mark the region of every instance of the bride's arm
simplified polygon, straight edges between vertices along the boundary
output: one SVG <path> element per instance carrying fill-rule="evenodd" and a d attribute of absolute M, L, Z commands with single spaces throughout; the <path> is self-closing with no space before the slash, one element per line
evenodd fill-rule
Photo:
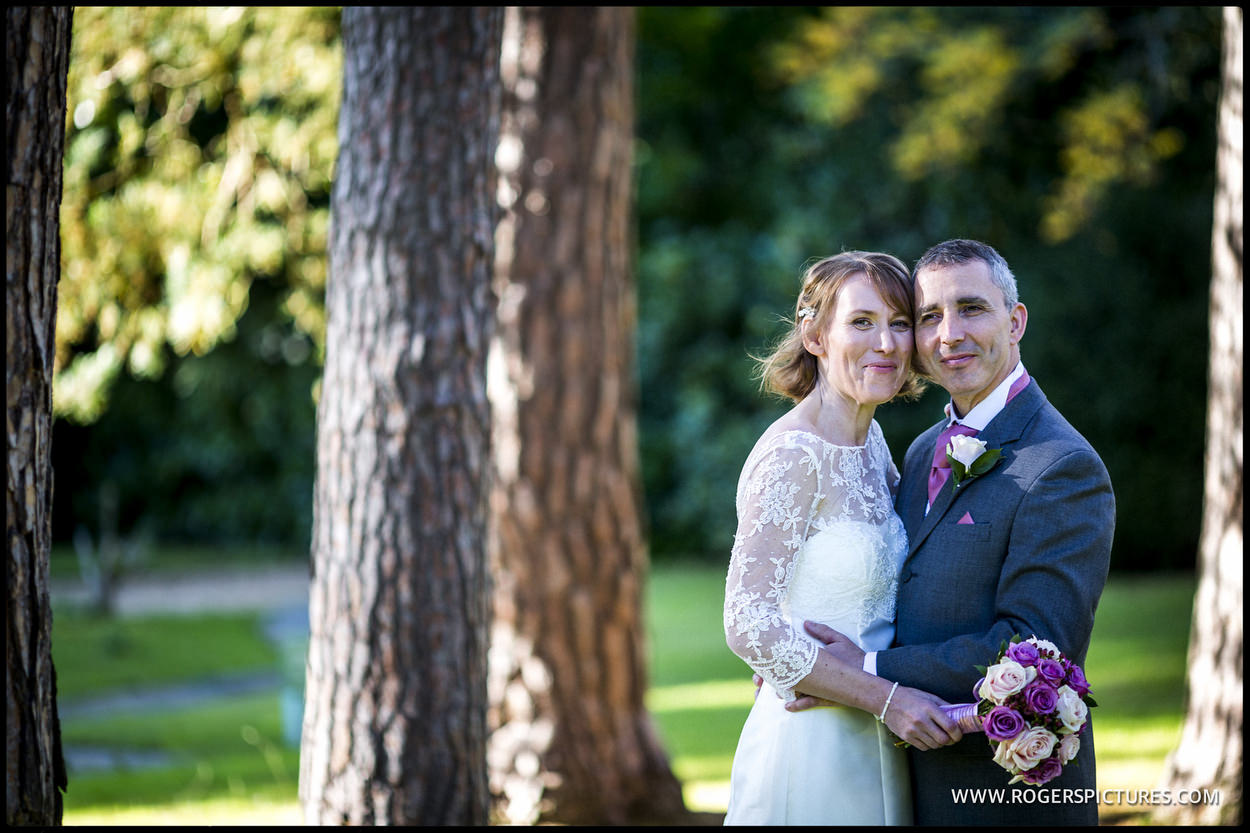
<path fill-rule="evenodd" d="M 885 679 L 865 672 L 860 667 L 837 658 L 826 650 L 819 650 L 812 671 L 794 687 L 795 693 L 861 709 L 881 719 L 896 736 L 920 750 L 928 750 L 955 743 L 963 736 L 955 722 L 940 709 L 944 702 L 934 695 L 917 689 L 896 685 Z"/>
<path fill-rule="evenodd" d="M 792 686 L 809 674 L 817 659 L 818 647 L 792 626 L 782 611 L 795 566 L 795 559 L 805 537 L 812 512 L 819 498 L 819 456 L 812 449 L 778 440 L 776 445 L 748 461 L 737 498 L 738 522 L 727 579 L 724 609 L 724 626 L 728 647 L 784 698 L 793 699 Z"/>
<path fill-rule="evenodd" d="M 806 537 L 811 518 L 821 498 L 820 457 L 812 448 L 781 442 L 749 462 L 737 496 L 739 523 L 727 578 L 724 621 L 727 645 L 784 698 L 792 701 L 798 693 L 857 708 L 879 717 L 884 712 L 886 725 L 902 739 L 922 750 L 957 741 L 958 729 L 938 708 L 942 701 L 921 691 L 895 686 L 831 655 L 791 626 L 783 610 L 799 551 Z"/>

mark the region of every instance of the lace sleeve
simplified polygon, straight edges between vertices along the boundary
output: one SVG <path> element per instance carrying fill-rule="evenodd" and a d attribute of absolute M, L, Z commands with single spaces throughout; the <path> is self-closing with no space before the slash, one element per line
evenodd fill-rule
<path fill-rule="evenodd" d="M 738 494 L 738 523 L 727 580 L 724 613 L 724 623 L 727 645 L 786 700 L 795 698 L 791 688 L 814 668 L 818 648 L 805 634 L 795 630 L 786 614 L 786 594 L 813 511 L 820 499 L 820 454 L 798 442 L 784 441 L 747 462 Z"/>

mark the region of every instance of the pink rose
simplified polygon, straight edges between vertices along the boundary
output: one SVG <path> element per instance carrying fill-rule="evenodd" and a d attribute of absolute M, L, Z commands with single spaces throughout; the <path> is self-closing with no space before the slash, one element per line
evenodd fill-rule
<path fill-rule="evenodd" d="M 1025 668 L 1013 660 L 1006 660 L 987 669 L 985 678 L 978 691 L 978 696 L 990 700 L 1000 706 L 1006 698 L 1020 691 L 1037 676 L 1037 670 L 1032 667 Z"/>
<path fill-rule="evenodd" d="M 1028 729 L 1009 742 L 1010 746 L 1009 754 L 1011 762 L 1020 770 L 1029 770 L 1050 756 L 1057 742 L 1057 736 L 1042 726 L 1036 726 Z"/>
<path fill-rule="evenodd" d="M 1076 734 L 1070 734 L 1063 737 L 1059 744 L 1058 751 L 1058 757 L 1060 762 L 1065 765 L 1075 758 L 1079 752 L 1080 748 L 1080 737 Z"/>
<path fill-rule="evenodd" d="M 1011 756 L 1012 742 L 1009 741 L 996 744 L 994 750 L 993 761 L 1002 768 L 1013 774 L 1018 774 L 1020 770 L 1015 764 Z"/>

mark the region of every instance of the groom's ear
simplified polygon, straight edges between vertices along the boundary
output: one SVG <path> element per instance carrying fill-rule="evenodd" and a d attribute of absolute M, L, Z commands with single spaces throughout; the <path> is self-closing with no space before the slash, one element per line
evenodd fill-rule
<path fill-rule="evenodd" d="M 1015 345 L 1019 343 L 1023 336 L 1027 325 L 1027 309 L 1023 303 L 1017 303 L 1010 312 L 1009 318 L 1010 324 L 1009 338 L 1010 344 Z"/>

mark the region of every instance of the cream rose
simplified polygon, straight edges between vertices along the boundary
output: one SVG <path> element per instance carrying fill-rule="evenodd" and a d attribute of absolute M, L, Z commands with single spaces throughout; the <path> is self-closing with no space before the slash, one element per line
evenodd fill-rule
<path fill-rule="evenodd" d="M 987 669 L 985 678 L 977 692 L 978 696 L 990 700 L 1000 706 L 1006 698 L 1020 691 L 1037 676 L 1036 668 L 1023 666 L 1013 660 L 1006 660 Z"/>
<path fill-rule="evenodd" d="M 1011 754 L 1012 745 L 1013 741 L 1004 741 L 996 744 L 993 759 L 994 763 L 1013 774 L 1018 774 L 1019 770 L 1014 763 Z"/>
<path fill-rule="evenodd" d="M 1088 707 L 1074 690 L 1065 684 L 1058 689 L 1059 696 L 1056 708 L 1056 713 L 1064 727 L 1061 731 L 1062 734 L 1070 734 L 1079 731 L 1086 722 L 1088 714 Z"/>
<path fill-rule="evenodd" d="M 1025 640 L 1035 645 L 1042 656 L 1049 656 L 1049 658 L 1057 660 L 1060 656 L 1060 652 L 1057 646 L 1053 643 L 1047 640 L 1040 639 L 1035 636 Z"/>
<path fill-rule="evenodd" d="M 1078 735 L 1070 734 L 1063 737 L 1059 744 L 1058 752 L 1060 763 L 1065 765 L 1075 758 L 1079 752 L 1080 748 L 1080 739 Z"/>
<path fill-rule="evenodd" d="M 1037 726 L 1027 730 L 1012 741 L 1002 745 L 1010 745 L 1009 759 L 1019 771 L 1031 769 L 1043 760 L 1050 756 L 1058 739 L 1056 735 L 1043 727 Z"/>
<path fill-rule="evenodd" d="M 947 449 L 951 457 L 966 467 L 970 467 L 986 450 L 986 443 L 980 440 L 966 435 L 955 435 L 951 439 Z"/>

